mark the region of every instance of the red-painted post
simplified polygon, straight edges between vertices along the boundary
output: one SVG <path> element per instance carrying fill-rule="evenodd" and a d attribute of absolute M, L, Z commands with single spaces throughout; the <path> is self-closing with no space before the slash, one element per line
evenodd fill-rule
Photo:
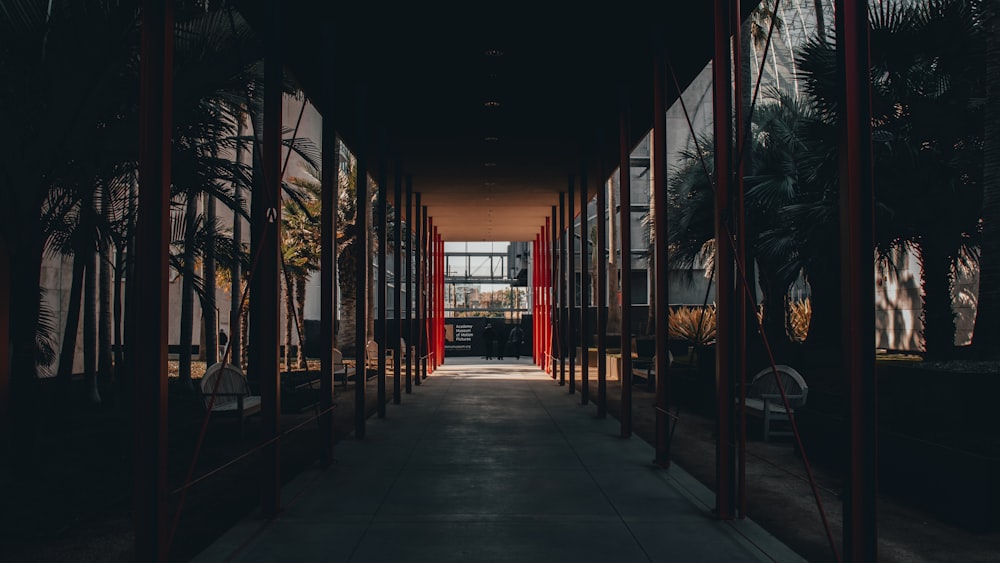
<path fill-rule="evenodd" d="M 713 79 L 713 115 L 715 139 L 715 179 L 716 183 L 715 222 L 716 245 L 717 307 L 717 398 L 716 501 L 717 517 L 724 520 L 733 519 L 735 510 L 734 452 L 732 372 L 733 360 L 733 300 L 734 284 L 733 255 L 730 243 L 731 188 L 733 172 L 731 143 L 732 135 L 731 54 L 730 45 L 732 17 L 730 0 L 715 0 Z"/>
<path fill-rule="evenodd" d="M 387 277 L 387 206 L 388 185 L 386 155 L 384 146 L 380 149 L 378 173 L 378 187 L 377 208 L 374 214 L 376 223 L 375 230 L 378 246 L 376 254 L 377 264 L 377 283 L 375 287 L 377 308 L 374 337 L 376 341 L 378 360 L 376 364 L 376 410 L 378 418 L 386 418 L 386 400 L 387 396 L 385 359 L 387 352 L 387 302 L 388 290 Z"/>
<path fill-rule="evenodd" d="M 405 392 L 409 395 L 412 391 L 414 364 L 415 359 L 410 350 L 416 350 L 414 337 L 417 333 L 414 321 L 414 296 L 416 292 L 416 287 L 414 283 L 414 271 L 413 264 L 415 256 L 413 224 L 413 199 L 412 178 L 408 175 L 406 179 L 406 201 L 405 205 L 406 237 L 406 254 L 405 277 L 407 290 L 405 307 L 406 325 L 408 329 L 406 359 L 406 377 Z"/>
<path fill-rule="evenodd" d="M 406 351 L 401 347 L 404 323 L 403 321 L 402 288 L 404 278 L 403 273 L 402 255 L 403 251 L 402 236 L 402 219 L 405 213 L 402 207 L 403 177 L 401 165 L 397 160 L 394 182 L 394 197 L 393 204 L 395 211 L 395 218 L 393 228 L 395 247 L 393 255 L 393 275 L 394 279 L 393 290 L 393 321 L 396 327 L 396 336 L 392 341 L 392 346 L 394 350 L 393 375 L 393 404 L 401 404 L 401 377 L 402 373 L 401 363 Z"/>
<path fill-rule="evenodd" d="M 658 35 L 653 70 L 653 126 L 651 147 L 654 200 L 653 205 L 655 289 L 655 323 L 656 355 L 655 360 L 656 380 L 655 465 L 666 468 L 670 466 L 669 437 L 669 361 L 668 348 L 669 286 L 667 200 L 666 86 L 665 59 L 663 51 L 663 37 Z"/>
<path fill-rule="evenodd" d="M 135 380 L 134 485 L 133 508 L 136 560 L 158 562 L 167 560 L 167 408 L 168 263 L 170 236 L 170 207 L 174 29 L 174 2 L 166 0 L 145 0 L 142 5 L 140 75 L 139 156 L 139 206 L 137 227 L 135 274 L 138 300 L 146 304 L 144 322 L 136 324 L 135 365 L 137 372 L 147 375 Z"/>
<path fill-rule="evenodd" d="M 355 339 L 355 360 L 356 358 L 354 421 L 356 439 L 364 439 L 366 432 L 367 409 L 366 405 L 367 367 L 365 359 L 367 336 L 368 294 L 367 290 L 369 271 L 368 264 L 369 257 L 368 236 L 363 236 L 368 232 L 367 211 L 370 201 L 368 174 L 366 123 L 364 104 L 365 98 L 364 88 L 358 88 L 358 124 L 361 138 L 356 146 L 356 172 L 357 176 L 356 205 L 356 239 L 357 251 L 356 270 Z"/>
<path fill-rule="evenodd" d="M 416 255 L 414 267 L 415 271 L 415 310 L 413 322 L 413 336 L 416 352 L 416 371 L 413 384 L 420 386 L 424 367 L 423 359 L 424 339 L 424 289 L 425 277 L 424 268 L 425 254 L 423 248 L 423 234 L 426 222 L 424 208 L 421 203 L 421 193 L 417 192 L 415 196 L 415 210 L 414 251 Z"/>
<path fill-rule="evenodd" d="M 575 355 L 576 343 L 576 332 L 578 321 L 576 314 L 575 294 L 576 290 L 575 277 L 575 249 L 573 224 L 575 219 L 575 178 L 570 174 L 568 185 L 567 202 L 567 224 L 564 236 L 565 241 L 564 246 L 566 253 L 566 326 L 564 341 L 566 342 L 566 354 L 568 358 L 568 393 L 572 394 L 576 393 L 576 379 L 575 375 L 576 363 Z"/>
<path fill-rule="evenodd" d="M 840 219 L 843 314 L 842 321 L 842 342 L 850 399 L 850 455 L 844 513 L 844 552 L 846 562 L 877 561 L 877 431 L 877 388 L 875 375 L 873 261 L 874 204 L 872 170 L 870 69 L 868 3 L 863 0 L 836 0 L 835 5 L 838 64 L 843 86 L 844 123 L 840 138 Z"/>
<path fill-rule="evenodd" d="M 336 299 L 336 223 L 339 196 L 339 144 L 332 109 L 328 109 L 322 120 L 322 146 L 321 201 L 327 203 L 321 207 L 320 325 L 321 373 L 320 410 L 325 413 L 320 420 L 321 448 L 320 461 L 321 467 L 329 467 L 333 461 L 335 432 L 332 408 L 334 396 L 334 372 L 337 367 L 333 362 L 333 351 L 335 347 Z M 324 50 L 326 69 L 323 86 L 326 99 L 333 100 L 337 75 L 333 61 L 333 26 L 331 22 L 325 23 Z"/>
<path fill-rule="evenodd" d="M 738 404 L 735 410 L 733 424 L 736 441 L 735 451 L 736 457 L 736 500 L 734 504 L 737 516 L 742 519 L 746 517 L 746 406 L 742 398 L 746 389 L 747 333 L 751 316 L 748 310 L 747 289 L 742 282 L 747 277 L 745 268 L 742 275 L 736 275 L 733 299 L 733 326 L 735 330 L 732 345 L 732 385 L 734 401 L 729 404 Z M 733 99 L 737 101 L 733 106 L 735 130 L 734 138 L 742 141 L 747 138 L 743 102 L 742 55 L 740 0 L 731 0 L 732 60 L 736 62 L 733 66 Z M 735 205 L 732 220 L 736 264 L 743 268 L 747 266 L 745 231 L 745 191 L 744 178 L 748 163 L 741 153 L 734 155 L 733 193 Z M 744 146 L 741 141 L 736 147 Z"/>
<path fill-rule="evenodd" d="M 588 260 L 589 242 L 587 230 L 588 226 L 588 193 L 586 169 L 585 163 L 581 168 L 580 177 L 580 246 L 581 250 L 580 269 L 580 334 L 578 339 L 581 352 L 580 362 L 581 370 L 581 404 L 586 405 L 589 401 L 589 337 L 588 322 L 590 289 L 589 280 L 589 264 Z"/>
<path fill-rule="evenodd" d="M 606 355 L 607 351 L 606 334 L 608 315 L 608 278 L 607 270 L 608 262 L 608 236 L 607 229 L 608 225 L 607 194 L 608 187 L 605 172 L 602 165 L 600 177 L 600 183 L 596 198 L 597 242 L 597 325 L 597 367 L 598 387 L 597 416 L 605 419 L 607 410 L 607 400 Z"/>
<path fill-rule="evenodd" d="M 621 368 L 620 433 L 622 438 L 629 438 L 632 433 L 632 377 L 631 336 L 632 303 L 631 294 L 631 204 L 630 163 L 631 155 L 630 132 L 630 117 L 627 93 L 623 92 L 619 123 L 619 186 L 620 190 L 619 229 L 621 255 L 620 259 L 621 331 Z"/>
<path fill-rule="evenodd" d="M 566 218 L 567 210 L 565 201 L 567 193 L 559 192 L 559 222 L 557 235 L 558 239 L 558 256 L 557 277 L 559 289 L 558 294 L 558 323 L 557 348 L 559 356 L 559 385 L 563 387 L 566 383 L 566 360 L 567 354 L 565 348 L 567 344 L 568 319 L 567 262 Z"/>

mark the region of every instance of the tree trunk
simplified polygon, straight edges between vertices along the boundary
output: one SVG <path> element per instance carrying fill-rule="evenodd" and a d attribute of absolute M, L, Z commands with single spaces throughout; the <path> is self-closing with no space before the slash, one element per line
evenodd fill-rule
<path fill-rule="evenodd" d="M 124 351 L 122 333 L 123 303 L 123 282 L 125 270 L 125 248 L 116 248 L 116 255 L 113 270 L 114 275 L 113 302 L 114 353 L 115 379 L 117 381 L 123 376 L 124 366 Z"/>
<path fill-rule="evenodd" d="M 184 218 L 185 229 L 183 261 L 180 330 L 179 347 L 179 382 L 184 390 L 193 391 L 192 378 L 192 347 L 194 323 L 194 274 L 197 198 L 194 191 L 190 190 L 187 194 Z"/>
<path fill-rule="evenodd" d="M 290 372 L 292 369 L 292 353 L 294 310 L 294 287 L 291 279 L 287 272 L 283 275 L 284 287 L 283 295 L 285 304 L 285 329 L 284 352 L 284 358 L 285 370 Z"/>
<path fill-rule="evenodd" d="M 123 364 L 117 375 L 118 387 L 121 397 L 130 397 L 134 395 L 134 382 L 135 378 L 134 355 L 132 344 L 138 321 L 138 310 L 135 296 L 137 292 L 135 285 L 130 282 L 135 279 L 134 275 L 136 226 L 136 215 L 138 195 L 138 183 L 134 175 L 129 187 L 128 210 L 128 229 L 126 238 L 124 267 L 125 275 L 125 282 L 122 291 L 124 295 L 122 302 L 124 325 L 122 337 L 118 341 L 123 353 Z M 126 420 L 131 420 L 134 415 L 134 410 L 126 400 L 117 403 Z"/>
<path fill-rule="evenodd" d="M 248 339 L 249 317 L 249 300 L 241 301 L 239 325 L 239 342 L 241 346 L 241 364 L 238 364 L 245 372 L 248 368 Z"/>
<path fill-rule="evenodd" d="M 988 0 L 984 10 L 986 37 L 986 101 L 984 109 L 984 145 L 982 223 L 982 236 L 977 311 L 972 346 L 982 358 L 1000 359 L 1000 293 L 1000 0 Z"/>
<path fill-rule="evenodd" d="M 377 227 L 374 222 L 374 206 L 371 202 L 371 190 L 366 196 L 368 203 L 366 207 L 366 225 L 370 226 L 366 231 L 368 238 L 367 247 L 370 251 L 368 256 L 360 256 L 361 259 L 366 260 L 367 268 L 366 292 L 367 300 L 366 331 L 365 340 L 373 339 L 375 334 L 376 307 L 375 290 L 376 260 L 372 260 L 379 251 L 376 231 Z M 374 183 L 366 182 L 364 183 L 370 191 Z"/>
<path fill-rule="evenodd" d="M 823 0 L 814 0 L 816 23 L 816 30 L 817 34 L 822 40 L 826 40 L 827 36 L 825 21 L 825 16 L 823 8 Z"/>
<path fill-rule="evenodd" d="M 89 400 L 93 403 L 101 403 L 97 373 L 98 364 L 97 355 L 98 337 L 97 333 L 98 317 L 98 264 L 99 256 L 94 248 L 88 247 L 85 251 L 86 260 L 87 264 L 84 283 L 83 340 L 84 375 L 89 387 Z"/>
<path fill-rule="evenodd" d="M 244 155 L 242 143 L 237 143 L 235 161 L 237 166 L 233 178 L 234 201 L 235 205 L 232 230 L 233 252 L 234 259 L 231 266 L 231 281 L 230 338 L 229 347 L 231 356 L 230 363 L 237 365 L 242 365 L 242 349 L 243 335 L 240 329 L 241 321 L 242 277 L 241 266 L 239 258 L 242 253 L 242 219 L 241 215 L 242 203 L 242 189 L 237 174 L 241 174 Z M 237 137 L 242 138 L 244 134 L 244 127 L 242 118 L 237 120 Z"/>
<path fill-rule="evenodd" d="M 78 248 L 73 255 L 71 286 L 65 325 L 58 365 L 57 378 L 64 386 L 69 384 L 73 371 L 81 310 L 81 302 L 86 261 L 86 255 L 84 251 Z"/>
<path fill-rule="evenodd" d="M 345 357 L 351 357 L 356 355 L 356 315 L 357 295 L 356 262 L 356 246 L 352 244 L 342 249 L 337 257 L 337 271 L 340 293 L 340 304 L 341 308 L 340 329 L 337 335 L 337 347 Z"/>
<path fill-rule="evenodd" d="M 303 369 L 308 369 L 305 351 L 306 342 L 304 318 L 304 314 L 306 295 L 307 276 L 301 275 L 295 277 L 296 318 L 299 342 L 298 345 L 298 368 Z"/>
<path fill-rule="evenodd" d="M 952 307 L 952 261 L 947 249 L 938 243 L 929 243 L 926 239 L 919 244 L 920 262 L 922 267 L 921 278 L 921 287 L 923 295 L 923 303 L 922 320 L 926 359 L 937 360 L 950 358 L 954 353 L 955 314 Z"/>
<path fill-rule="evenodd" d="M 112 247 L 106 233 L 98 233 L 99 253 L 98 257 L 99 265 L 99 308 L 98 341 L 98 377 L 102 384 L 106 386 L 114 380 L 114 370 L 112 344 L 113 307 L 112 302 L 113 291 L 112 256 Z M 106 226 L 112 222 L 111 203 L 107 187 L 102 185 L 101 194 L 101 212 Z"/>
<path fill-rule="evenodd" d="M 215 252 L 216 206 L 215 197 L 210 193 L 206 193 L 205 198 L 207 230 L 209 242 L 205 252 L 204 263 L 204 296 L 202 309 L 203 313 L 202 317 L 204 322 L 205 346 L 202 356 L 208 367 L 218 362 L 218 325 L 216 305 L 216 265 Z"/>
<path fill-rule="evenodd" d="M 10 456 L 11 466 L 20 475 L 29 476 L 38 462 L 41 394 L 38 386 L 36 332 L 39 317 L 40 301 L 39 291 L 43 240 L 36 214 L 32 217 L 23 217 L 16 231 L 21 237 L 18 244 L 9 246 L 10 258 L 10 326 L 23 329 L 10 331 L 10 357 L 11 366 L 9 386 L 10 424 L 8 434 L 14 455 Z"/>
<path fill-rule="evenodd" d="M 607 182 L 608 198 L 607 203 L 608 217 L 599 220 L 608 220 L 608 242 L 609 262 L 607 270 L 609 294 L 608 299 L 608 314 L 606 332 L 614 334 L 621 334 L 621 287 L 619 277 L 619 260 L 617 255 L 618 243 L 616 215 L 616 195 L 614 182 Z"/>

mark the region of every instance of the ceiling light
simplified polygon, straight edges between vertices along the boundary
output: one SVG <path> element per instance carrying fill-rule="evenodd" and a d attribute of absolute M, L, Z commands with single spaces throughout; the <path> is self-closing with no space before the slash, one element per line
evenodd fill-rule
<path fill-rule="evenodd" d="M 499 107 L 501 103 L 495 100 L 489 100 L 483 104 L 487 107 Z"/>
<path fill-rule="evenodd" d="M 498 49 L 489 49 L 485 51 L 485 55 L 487 56 L 494 57 L 499 57 L 503 55 L 503 51 L 502 51 Z"/>

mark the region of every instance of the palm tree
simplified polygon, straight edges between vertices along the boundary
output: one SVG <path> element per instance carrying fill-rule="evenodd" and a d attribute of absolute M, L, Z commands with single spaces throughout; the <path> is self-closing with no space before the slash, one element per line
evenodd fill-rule
<path fill-rule="evenodd" d="M 871 15 L 873 117 L 877 208 L 876 249 L 883 256 L 896 247 L 913 247 L 922 265 L 923 328 L 927 357 L 945 357 L 952 353 L 955 334 L 952 291 L 956 270 L 968 256 L 975 256 L 981 193 L 981 106 L 975 102 L 982 96 L 982 38 L 969 4 L 960 0 L 945 0 L 903 5 L 887 2 L 873 7 Z M 799 56 L 807 86 L 827 124 L 836 124 L 839 120 L 833 48 L 828 42 L 811 41 Z"/>
<path fill-rule="evenodd" d="M 286 317 L 289 324 L 286 330 L 286 369 L 291 369 L 291 323 L 294 319 L 299 340 L 297 366 L 301 369 L 307 368 L 305 353 L 304 308 L 306 293 L 306 283 L 311 273 L 318 271 L 321 248 L 320 224 L 321 208 L 321 186 L 316 173 L 311 177 L 293 177 L 288 180 L 288 184 L 297 189 L 297 197 L 286 199 L 283 206 L 282 219 L 282 257 L 286 283 Z"/>
<path fill-rule="evenodd" d="M 337 212 L 337 273 L 340 292 L 341 320 L 337 338 L 337 347 L 347 356 L 356 355 L 355 345 L 355 317 L 357 294 L 356 262 L 359 258 L 356 251 L 357 232 L 356 223 L 357 170 L 352 166 L 347 174 L 340 174 L 339 198 Z"/>
<path fill-rule="evenodd" d="M 984 150 L 982 221 L 982 237 L 980 263 L 979 292 L 973 346 L 981 357 L 993 359 L 1000 358 L 1000 348 L 996 344 L 1000 339 L 1000 0 L 983 0 L 981 13 L 986 55 L 985 87 L 986 91 L 983 116 L 984 130 Z"/>

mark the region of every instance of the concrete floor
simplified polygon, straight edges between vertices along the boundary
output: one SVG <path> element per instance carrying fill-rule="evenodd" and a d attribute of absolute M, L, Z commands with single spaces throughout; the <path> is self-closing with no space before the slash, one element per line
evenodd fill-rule
<path fill-rule="evenodd" d="M 252 514 L 197 557 L 194 561 L 513 561 L 576 562 L 681 561 L 804 561 L 751 521 L 722 522 L 712 519 L 713 494 L 678 467 L 660 471 L 652 466 L 653 448 L 638 438 L 620 439 L 615 419 L 595 419 L 593 407 L 580 407 L 578 395 L 570 395 L 527 360 L 490 361 L 460 358 L 451 359 L 398 405 L 389 405 L 387 419 L 369 419 L 368 437 L 361 441 L 348 439 L 337 445 L 335 468 L 305 472 L 283 488 L 283 512 L 271 522 Z"/>

